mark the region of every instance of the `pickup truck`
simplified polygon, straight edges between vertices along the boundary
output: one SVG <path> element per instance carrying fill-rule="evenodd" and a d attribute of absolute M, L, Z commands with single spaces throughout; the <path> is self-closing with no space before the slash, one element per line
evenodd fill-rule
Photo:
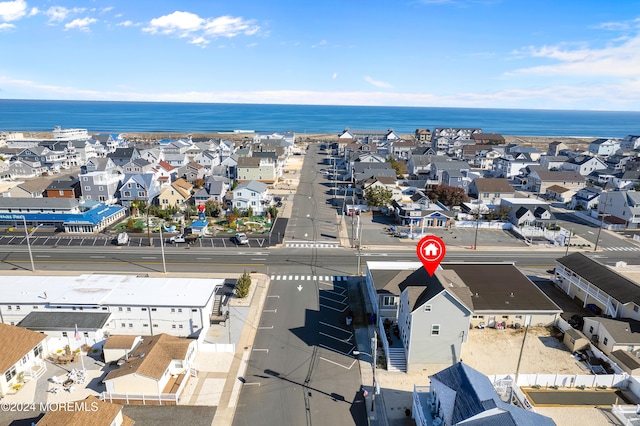
<path fill-rule="evenodd" d="M 170 237 L 169 242 L 173 244 L 180 243 L 186 243 L 190 244 L 194 242 L 199 238 L 197 234 L 181 234 Z"/>

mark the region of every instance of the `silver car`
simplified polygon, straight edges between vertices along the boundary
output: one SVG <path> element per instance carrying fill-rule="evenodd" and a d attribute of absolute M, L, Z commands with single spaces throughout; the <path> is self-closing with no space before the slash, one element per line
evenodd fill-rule
<path fill-rule="evenodd" d="M 246 245 L 250 242 L 249 241 L 247 237 L 246 234 L 242 233 L 236 233 L 234 237 L 236 244 L 241 245 Z"/>

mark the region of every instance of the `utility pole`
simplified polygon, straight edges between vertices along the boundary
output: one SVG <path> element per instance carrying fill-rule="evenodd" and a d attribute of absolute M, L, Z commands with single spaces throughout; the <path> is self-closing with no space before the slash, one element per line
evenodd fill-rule
<path fill-rule="evenodd" d="M 608 199 L 608 197 L 605 197 L 605 201 L 603 207 L 603 211 L 601 220 L 596 239 L 594 250 L 594 252 L 597 251 L 598 246 L 600 238 L 601 231 L 604 223 L 604 219 L 606 215 L 606 210 Z"/>
<path fill-rule="evenodd" d="M 160 226 L 159 229 L 160 240 L 162 257 L 163 267 L 163 273 L 167 274 L 166 273 L 167 271 L 166 268 L 166 263 L 165 258 L 164 243 L 162 233 L 162 226 Z"/>
<path fill-rule="evenodd" d="M 22 215 L 23 222 L 27 241 L 28 250 L 30 258 L 31 266 L 31 271 L 33 272 L 35 271 L 35 267 L 32 253 L 30 243 L 30 236 L 28 230 L 26 220 L 26 216 Z"/>
<path fill-rule="evenodd" d="M 478 231 L 480 218 L 480 205 L 478 200 L 477 215 L 476 222 L 475 233 L 473 249 L 474 250 L 478 249 L 477 248 Z"/>
<path fill-rule="evenodd" d="M 566 248 L 565 255 L 566 257 L 568 254 L 568 252 L 572 235 L 573 233 L 573 228 L 571 228 L 570 231 L 568 241 L 566 244 Z"/>
<path fill-rule="evenodd" d="M 517 364 L 515 376 L 515 384 L 517 385 L 519 375 L 519 371 L 522 358 L 526 340 L 527 335 L 529 326 L 531 320 L 531 316 L 529 315 L 525 315 L 525 322 L 524 327 L 525 327 L 523 340 L 522 343 L 520 352 Z"/>
<path fill-rule="evenodd" d="M 374 335 L 372 339 L 372 351 L 371 349 L 372 357 L 373 380 L 372 393 L 372 398 L 371 411 L 374 411 L 375 407 L 375 397 L 377 385 L 376 377 L 377 357 L 377 333 L 378 332 L 374 331 Z"/>

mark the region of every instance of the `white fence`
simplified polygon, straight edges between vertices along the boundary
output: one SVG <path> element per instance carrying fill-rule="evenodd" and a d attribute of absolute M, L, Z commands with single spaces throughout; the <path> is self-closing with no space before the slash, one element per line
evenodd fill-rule
<path fill-rule="evenodd" d="M 477 225 L 479 229 L 511 229 L 513 225 L 509 222 L 498 222 L 500 221 L 492 222 L 483 221 L 477 222 L 474 220 L 459 220 L 454 222 L 455 227 L 460 228 L 476 228 Z"/>
<path fill-rule="evenodd" d="M 116 402 L 124 401 L 128 404 L 132 403 L 145 405 L 150 402 L 154 405 L 163 405 L 163 403 L 171 403 L 171 405 L 177 405 L 179 399 L 178 394 L 153 394 L 113 393 L 105 391 L 101 393 L 100 398 L 102 401 L 113 402 L 115 399 Z"/>
<path fill-rule="evenodd" d="M 579 375 L 557 374 L 520 374 L 518 377 L 517 386 L 522 387 L 532 387 L 536 386 L 545 387 L 549 387 L 556 386 L 560 387 L 573 388 L 581 386 L 588 387 L 604 387 L 627 388 L 629 376 L 625 374 L 599 375 Z M 510 375 L 500 375 L 488 376 L 492 383 L 495 383 L 502 380 L 509 380 L 516 376 L 512 374 Z"/>

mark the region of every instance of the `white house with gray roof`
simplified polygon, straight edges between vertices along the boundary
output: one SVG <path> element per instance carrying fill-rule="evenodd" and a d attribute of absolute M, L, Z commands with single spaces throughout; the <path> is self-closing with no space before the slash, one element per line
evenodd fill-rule
<path fill-rule="evenodd" d="M 248 210 L 250 207 L 255 215 L 263 215 L 268 207 L 271 205 L 272 199 L 268 192 L 268 186 L 264 183 L 254 180 L 240 183 L 233 191 L 233 206 L 243 211 Z"/>

